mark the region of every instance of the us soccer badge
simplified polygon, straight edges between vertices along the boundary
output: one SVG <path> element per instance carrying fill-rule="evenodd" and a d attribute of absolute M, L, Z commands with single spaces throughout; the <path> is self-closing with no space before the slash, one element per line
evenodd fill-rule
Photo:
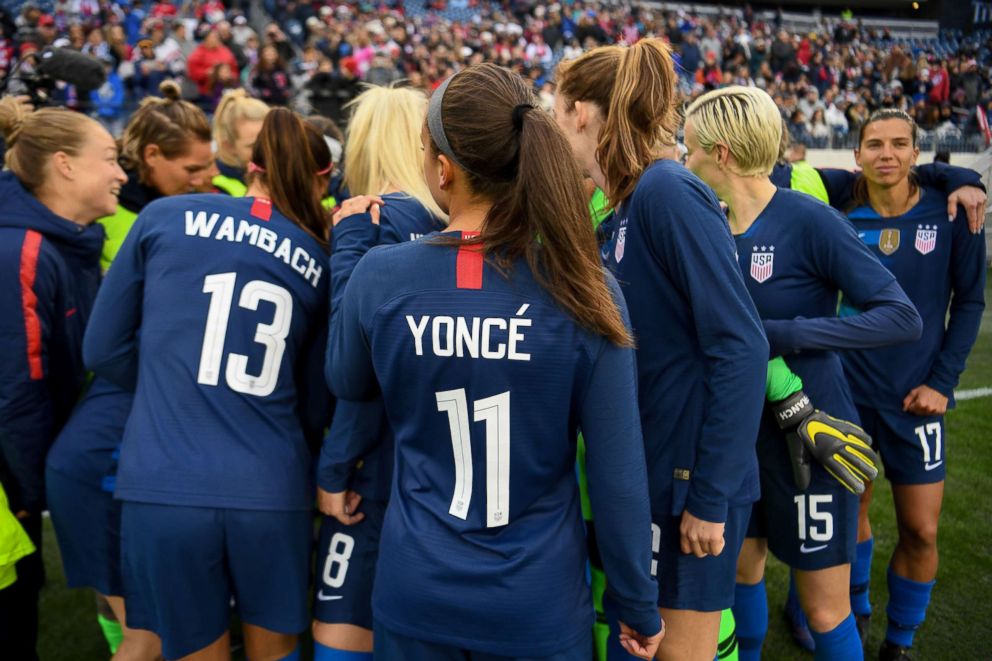
<path fill-rule="evenodd" d="M 617 263 L 621 261 L 624 255 L 626 234 L 627 227 L 626 226 L 626 218 L 621 223 L 617 233 L 617 238 L 615 246 L 614 256 Z"/>
<path fill-rule="evenodd" d="M 918 225 L 915 241 L 915 248 L 920 254 L 925 255 L 933 251 L 936 245 L 937 233 L 937 225 Z"/>
<path fill-rule="evenodd" d="M 882 230 L 880 235 L 878 247 L 881 252 L 886 255 L 891 255 L 898 250 L 900 243 L 900 233 L 899 229 L 886 228 Z"/>
<path fill-rule="evenodd" d="M 761 246 L 759 251 L 759 246 L 754 246 L 751 258 L 750 269 L 750 276 L 759 283 L 763 283 L 771 277 L 773 272 L 774 256 L 774 246 Z"/>

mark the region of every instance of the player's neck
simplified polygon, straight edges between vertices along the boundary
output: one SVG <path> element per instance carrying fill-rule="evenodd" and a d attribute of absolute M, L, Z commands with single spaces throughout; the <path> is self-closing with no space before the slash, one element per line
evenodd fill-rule
<path fill-rule="evenodd" d="M 268 189 L 256 178 L 248 188 L 245 195 L 247 197 L 256 197 L 269 199 L 270 195 Z"/>
<path fill-rule="evenodd" d="M 766 177 L 732 177 L 727 182 L 726 190 L 722 191 L 721 197 L 728 205 L 728 218 L 733 235 L 738 235 L 746 232 L 773 198 L 777 189 L 773 183 Z"/>
<path fill-rule="evenodd" d="M 485 218 L 491 207 L 491 203 L 470 200 L 464 201 L 453 198 L 449 201 L 449 218 L 448 231 L 480 232 Z"/>
<path fill-rule="evenodd" d="M 869 183 L 868 188 L 869 202 L 874 211 L 882 217 L 897 217 L 906 213 L 916 205 L 920 198 L 920 192 L 918 187 L 914 190 L 908 177 L 892 186 L 882 186 Z"/>

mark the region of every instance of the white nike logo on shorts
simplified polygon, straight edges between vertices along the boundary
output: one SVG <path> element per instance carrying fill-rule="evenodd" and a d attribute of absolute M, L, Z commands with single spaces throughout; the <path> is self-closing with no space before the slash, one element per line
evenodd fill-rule
<path fill-rule="evenodd" d="M 925 469 L 926 471 L 930 471 L 938 467 L 943 464 L 943 460 L 932 463 L 925 463 Z"/>
<path fill-rule="evenodd" d="M 813 547 L 807 547 L 805 543 L 802 543 L 800 549 L 801 553 L 807 554 L 816 552 L 827 548 L 827 544 L 822 545 Z"/>
<path fill-rule="evenodd" d="M 321 601 L 325 601 L 338 600 L 343 599 L 343 596 L 339 595 L 325 595 L 321 589 L 317 594 L 317 598 Z"/>

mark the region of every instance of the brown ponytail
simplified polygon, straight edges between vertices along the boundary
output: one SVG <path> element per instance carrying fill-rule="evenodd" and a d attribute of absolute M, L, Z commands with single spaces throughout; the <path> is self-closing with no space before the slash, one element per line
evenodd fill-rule
<path fill-rule="evenodd" d="M 316 239 L 326 248 L 327 238 L 328 216 L 321 203 L 332 163 L 330 151 L 322 135 L 312 126 L 306 123 L 294 112 L 284 108 L 273 108 L 266 116 L 252 152 L 252 161 L 260 170 L 251 175 L 250 183 L 256 179 L 266 187 L 275 207 Z M 323 170 L 327 170 L 326 175 L 318 175 Z"/>
<path fill-rule="evenodd" d="M 550 116 L 542 111 L 533 92 L 520 76 L 492 64 L 472 65 L 455 76 L 444 94 L 442 112 L 444 133 L 467 178 L 468 186 L 475 195 L 492 202 L 478 238 L 465 243 L 481 244 L 486 255 L 499 268 L 508 270 L 516 259 L 524 257 L 538 281 L 573 319 L 585 328 L 623 347 L 634 344 L 605 280 L 594 233 L 586 208 L 582 177 L 567 140 Z M 440 153 L 432 138 L 432 154 Z"/>
<path fill-rule="evenodd" d="M 577 101 L 591 102 L 597 106 L 605 119 L 599 136 L 596 159 L 607 181 L 607 195 L 612 205 L 618 205 L 631 195 L 640 176 L 650 163 L 660 157 L 661 147 L 673 144 L 678 122 L 676 95 L 677 80 L 669 46 L 658 38 L 641 39 L 632 46 L 605 46 L 591 50 L 574 60 L 560 63 L 557 71 L 558 91 L 564 98 L 569 109 Z"/>

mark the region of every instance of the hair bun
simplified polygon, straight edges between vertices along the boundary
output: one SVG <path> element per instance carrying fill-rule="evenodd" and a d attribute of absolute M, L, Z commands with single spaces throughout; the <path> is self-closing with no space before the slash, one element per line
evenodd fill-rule
<path fill-rule="evenodd" d="M 0 102 L 0 132 L 2 132 L 4 139 L 8 148 L 13 146 L 20 134 L 23 127 L 24 121 L 30 111 L 14 97 L 4 97 Z"/>
<path fill-rule="evenodd" d="M 181 86 L 174 80 L 168 79 L 162 81 L 159 85 L 159 91 L 162 96 L 169 101 L 180 101 L 182 97 Z"/>

